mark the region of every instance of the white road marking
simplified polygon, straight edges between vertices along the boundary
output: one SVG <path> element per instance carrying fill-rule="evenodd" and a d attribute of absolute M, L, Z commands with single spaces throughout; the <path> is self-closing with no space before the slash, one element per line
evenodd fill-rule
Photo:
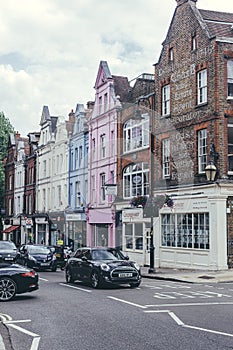
<path fill-rule="evenodd" d="M 43 278 L 39 277 L 39 281 L 40 280 L 48 282 L 48 279 Z"/>
<path fill-rule="evenodd" d="M 39 337 L 39 335 L 29 331 L 21 327 L 14 324 L 8 322 L 8 325 L 13 328 L 20 331 L 21 332 L 33 337 Z"/>
<path fill-rule="evenodd" d="M 233 337 L 233 334 L 226 333 L 212 330 L 207 329 L 193 326 L 185 325 L 183 325 L 183 327 L 188 328 L 194 329 L 210 333 L 221 335 L 226 336 Z"/>
<path fill-rule="evenodd" d="M 140 308 L 144 309 L 148 307 L 141 305 L 127 301 L 114 297 L 110 296 L 107 297 L 113 300 L 114 300 L 130 305 Z"/>
<path fill-rule="evenodd" d="M 15 321 L 12 320 L 8 321 L 4 321 L 4 324 L 8 324 L 11 323 L 9 324 L 18 323 L 31 322 L 31 320 L 29 319 L 25 320 L 13 320 Z"/>
<path fill-rule="evenodd" d="M 187 303 L 171 304 L 173 303 L 167 304 L 149 304 L 145 305 L 147 308 L 152 307 L 175 307 L 192 306 L 198 306 L 219 305 L 233 305 L 233 302 L 210 302 L 208 303 L 204 302 L 202 303 Z M 149 310 L 145 312 L 154 312 L 153 310 Z"/>
<path fill-rule="evenodd" d="M 67 284 L 63 283 L 58 283 L 61 285 L 66 287 L 75 289 L 83 291 L 89 293 L 93 293 L 91 292 L 93 291 L 82 288 Z"/>
<path fill-rule="evenodd" d="M 23 333 L 33 337 L 33 339 L 30 350 L 38 350 L 39 343 L 40 339 L 40 336 L 37 334 L 27 330 L 21 327 L 16 325 L 15 323 L 30 322 L 32 321 L 28 319 L 22 320 L 12 320 L 12 317 L 6 314 L 0 314 L 0 318 L 1 318 L 3 323 Z"/>
<path fill-rule="evenodd" d="M 168 312 L 168 313 L 178 325 L 184 325 L 184 323 L 172 312 Z"/>
<path fill-rule="evenodd" d="M 180 326 L 184 327 L 185 328 L 193 329 L 201 331 L 215 334 L 220 335 L 231 337 L 233 337 L 233 334 L 231 334 L 223 332 L 207 329 L 199 327 L 187 325 L 182 322 L 179 317 L 175 315 L 176 314 L 172 312 L 167 310 L 161 310 L 161 312 L 167 312 L 172 319 Z M 144 311 L 146 313 L 151 311 Z"/>

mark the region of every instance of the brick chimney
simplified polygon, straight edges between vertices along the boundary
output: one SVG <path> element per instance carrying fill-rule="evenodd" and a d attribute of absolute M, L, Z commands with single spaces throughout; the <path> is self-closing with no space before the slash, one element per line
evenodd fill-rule
<path fill-rule="evenodd" d="M 177 4 L 177 7 L 189 1 L 191 1 L 195 3 L 198 1 L 196 0 L 176 0 Z"/>

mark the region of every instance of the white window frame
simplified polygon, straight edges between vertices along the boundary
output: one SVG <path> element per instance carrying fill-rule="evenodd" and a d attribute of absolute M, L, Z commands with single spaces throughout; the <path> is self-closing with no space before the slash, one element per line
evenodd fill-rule
<path fill-rule="evenodd" d="M 233 59 L 229 59 L 227 62 L 227 98 L 229 99 L 233 99 Z"/>
<path fill-rule="evenodd" d="M 209 214 L 207 211 L 202 213 L 191 213 L 173 214 L 161 214 L 161 241 L 163 247 L 175 247 L 182 248 L 191 249 L 210 250 L 210 231 Z"/>
<path fill-rule="evenodd" d="M 163 174 L 163 178 L 169 178 L 170 176 L 170 139 L 167 138 L 167 139 L 162 140 L 162 164 Z"/>
<path fill-rule="evenodd" d="M 228 118 L 228 173 L 229 175 L 233 175 L 233 118 Z"/>
<path fill-rule="evenodd" d="M 146 114 L 142 114 L 142 120 L 139 121 L 134 119 L 130 119 L 124 124 L 123 129 L 123 135 L 124 143 L 123 141 L 124 147 L 123 152 L 125 153 L 135 151 L 133 150 L 139 149 L 148 148 L 150 143 L 149 142 L 149 133 L 150 135 L 149 126 L 149 116 L 147 112 Z"/>
<path fill-rule="evenodd" d="M 197 132 L 198 143 L 198 173 L 201 174 L 205 173 L 205 169 L 207 165 L 207 129 L 202 129 Z"/>
<path fill-rule="evenodd" d="M 169 84 L 162 87 L 162 116 L 165 116 L 170 115 L 170 84 Z"/>
<path fill-rule="evenodd" d="M 123 171 L 123 191 L 124 191 L 123 195 L 124 199 L 140 196 L 149 195 L 149 164 L 145 162 L 146 163 L 142 163 L 132 164 L 126 167 Z"/>
<path fill-rule="evenodd" d="M 205 103 L 207 103 L 207 69 L 206 69 L 199 71 L 197 74 L 197 84 L 198 96 L 197 101 L 198 105 Z"/>

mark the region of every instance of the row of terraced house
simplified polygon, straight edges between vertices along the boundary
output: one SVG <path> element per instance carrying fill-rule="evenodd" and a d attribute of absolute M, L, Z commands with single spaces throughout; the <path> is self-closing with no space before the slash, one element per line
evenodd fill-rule
<path fill-rule="evenodd" d="M 154 267 L 164 267 L 218 270 L 232 267 L 233 245 L 233 14 L 199 9 L 196 0 L 176 0 L 177 4 L 158 61 L 154 65 L 154 74 L 143 73 L 130 82 L 127 77 L 112 75 L 106 61 L 100 61 L 95 83 L 95 100 L 84 105 L 79 103 L 65 118 L 50 115 L 48 106 L 43 107 L 40 123 L 40 131 L 29 133 L 25 138 L 16 133 L 9 135 L 8 156 L 5 160 L 6 190 L 5 203 L 6 213 L 2 235 L 4 239 L 12 239 L 17 244 L 28 242 L 72 245 L 74 249 L 80 246 L 97 246 L 104 245 L 120 247 L 132 258 L 145 267 L 151 263 L 150 245 L 152 237 L 154 250 Z M 172 205 L 160 205 L 157 211 L 158 198 L 169 198 Z"/>

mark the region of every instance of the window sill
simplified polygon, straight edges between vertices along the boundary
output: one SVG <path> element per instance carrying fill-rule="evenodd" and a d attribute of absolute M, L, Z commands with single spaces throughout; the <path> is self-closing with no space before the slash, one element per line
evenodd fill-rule
<path fill-rule="evenodd" d="M 208 102 L 204 102 L 204 103 L 197 104 L 195 107 L 195 109 L 200 108 L 204 106 L 208 105 Z"/>
<path fill-rule="evenodd" d="M 233 97 L 229 96 L 227 98 L 227 102 L 232 103 L 233 103 Z"/>

